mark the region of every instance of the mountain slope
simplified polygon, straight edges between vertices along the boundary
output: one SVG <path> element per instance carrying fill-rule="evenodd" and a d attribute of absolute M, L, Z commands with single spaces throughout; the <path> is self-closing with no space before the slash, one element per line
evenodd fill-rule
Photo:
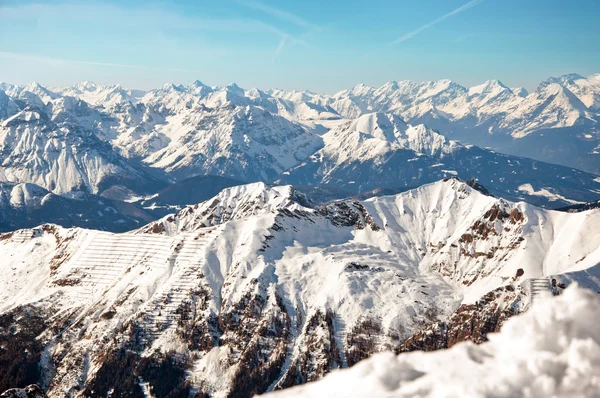
<path fill-rule="evenodd" d="M 408 125 L 395 115 L 375 113 L 365 115 L 334 128 L 323 136 L 325 146 L 299 165 L 282 174 L 278 182 L 299 185 L 328 185 L 360 193 L 382 186 L 406 189 L 451 176 L 458 176 L 466 180 L 474 178 L 490 189 L 493 194 L 515 200 L 525 200 L 539 205 L 557 207 L 562 205 L 594 200 L 600 187 L 596 176 L 573 169 L 500 154 L 472 146 L 463 146 L 446 138 L 423 125 L 413 126 Z"/>
<path fill-rule="evenodd" d="M 443 397 L 467 395 L 471 397 L 511 397 L 527 395 L 533 397 L 564 396 L 594 396 L 600 385 L 593 375 L 595 368 L 600 361 L 600 332 L 590 321 L 600 316 L 599 300 L 593 293 L 575 288 L 570 288 L 561 297 L 538 304 L 528 313 L 510 320 L 504 326 L 500 333 L 491 335 L 491 341 L 478 346 L 466 342 L 448 350 L 431 353 L 414 353 L 395 356 L 389 353 L 379 354 L 347 370 L 334 372 L 321 381 L 270 395 L 279 398 L 328 396 L 353 397 L 375 396 L 388 397 Z M 545 366 L 531 366 L 543 362 Z"/>
<path fill-rule="evenodd" d="M 553 277 L 568 281 L 578 278 L 593 283 L 600 254 L 598 225 L 600 212 L 567 213 L 548 211 L 523 203 L 516 204 L 482 194 L 455 179 L 433 183 L 402 194 L 359 201 L 340 201 L 316 208 L 309 197 L 288 186 L 270 188 L 261 183 L 228 188 L 213 198 L 123 235 L 80 229 L 64 229 L 49 225 L 0 236 L 1 270 L 7 277 L 0 279 L 0 338 L 3 344 L 10 341 L 15 353 L 28 349 L 29 357 L 9 356 L 15 369 L 29 365 L 29 361 L 42 361 L 37 373 L 22 383 L 40 383 L 50 396 L 106 394 L 114 387 L 141 397 L 145 391 L 164 391 L 180 394 L 203 392 L 215 396 L 246 396 L 318 379 L 335 368 L 346 367 L 373 353 L 395 347 L 422 330 L 453 315 L 460 308 L 479 302 L 487 293 L 501 288 L 504 293 L 489 304 L 514 314 L 524 310 L 532 300 L 528 279 Z"/>
<path fill-rule="evenodd" d="M 121 232 L 137 228 L 141 225 L 157 218 L 139 206 L 132 204 L 100 197 L 91 194 L 79 193 L 73 197 L 67 197 L 53 194 L 45 189 L 35 185 L 26 183 L 15 184 L 0 182 L 0 232 L 4 232 L 33 227 L 46 223 L 52 223 L 67 227 L 80 227 Z"/>
<path fill-rule="evenodd" d="M 321 146 L 320 138 L 283 118 L 272 114 L 264 109 L 252 106 L 231 108 L 223 107 L 210 110 L 201 108 L 186 115 L 172 117 L 168 128 L 176 130 L 176 135 L 165 133 L 171 140 L 168 146 L 150 155 L 145 161 L 153 167 L 163 169 L 176 177 L 183 178 L 201 174 L 219 175 L 249 181 L 272 179 L 282 171 L 297 164 Z"/>
<path fill-rule="evenodd" d="M 87 129 L 78 123 L 73 123 L 69 117 L 71 113 L 62 109 L 57 114 L 31 105 L 0 123 L 0 152 L 2 156 L 0 167 L 0 180 L 15 182 L 27 182 L 36 184 L 58 194 L 79 191 L 101 194 L 117 190 L 128 192 L 148 192 L 163 185 L 160 181 L 146 172 L 136 168 L 123 158 L 106 142 L 102 140 L 92 131 Z M 86 105 L 77 103 L 75 109 L 84 110 L 88 109 Z M 51 105 L 63 104 L 59 102 Z"/>

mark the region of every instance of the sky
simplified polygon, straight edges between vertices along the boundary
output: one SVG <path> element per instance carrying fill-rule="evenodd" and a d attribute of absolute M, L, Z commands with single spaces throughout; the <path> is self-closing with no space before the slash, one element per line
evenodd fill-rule
<path fill-rule="evenodd" d="M 600 72 L 600 0 L 372 0 L 330 0 L 276 1 L 272 0 L 168 1 L 30 1 L 0 0 L 0 80 L 18 85 L 36 81 L 49 86 L 70 85 L 86 80 L 102 83 L 117 83 L 130 88 L 147 89 L 159 87 L 166 83 L 188 84 L 197 79 L 209 85 L 225 85 L 234 82 L 243 87 L 292 89 L 331 93 L 362 83 L 377 87 L 390 80 L 424 80 L 450 79 L 468 87 L 497 78 L 511 87 L 523 86 L 531 90 L 548 77 L 576 72 L 585 76 Z"/>

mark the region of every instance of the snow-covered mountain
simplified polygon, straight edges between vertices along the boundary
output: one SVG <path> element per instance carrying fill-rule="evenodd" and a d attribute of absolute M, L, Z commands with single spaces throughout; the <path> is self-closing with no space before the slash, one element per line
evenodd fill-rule
<path fill-rule="evenodd" d="M 271 97 L 257 89 L 244 90 L 234 84 L 224 87 L 209 87 L 197 81 L 186 87 L 168 84 L 157 90 L 151 90 L 139 98 L 118 86 L 100 86 L 87 82 L 62 91 L 63 94 L 73 95 L 97 105 L 104 113 L 92 122 L 98 130 L 100 136 L 122 151 L 123 155 L 139 159 L 151 167 L 166 171 L 174 178 L 180 179 L 200 175 L 220 175 L 249 181 L 270 179 L 307 157 L 322 145 L 320 138 L 302 126 L 279 115 L 297 115 L 296 104 L 282 105 L 282 100 Z M 298 105 L 302 108 L 310 105 Z"/>
<path fill-rule="evenodd" d="M 581 168 L 597 164 L 600 145 L 595 130 L 595 114 L 589 98 L 595 88 L 594 77 L 583 80 L 572 76 L 549 80 L 527 96 L 494 80 L 468 89 L 448 80 L 422 83 L 392 81 L 377 89 L 360 85 L 332 96 L 303 92 L 245 90 L 234 84 L 223 87 L 212 87 L 197 81 L 187 86 L 171 84 L 143 93 L 113 85 L 101 85 L 85 82 L 69 88 L 47 89 L 36 83 L 25 86 L 0 85 L 6 94 L 0 93 L 0 141 L 3 153 L 0 180 L 36 184 L 58 194 L 81 190 L 114 198 L 146 196 L 173 182 L 196 176 L 215 175 L 245 181 L 280 182 L 311 186 L 325 184 L 357 194 L 380 188 L 406 189 L 453 175 L 466 179 L 476 178 L 495 194 L 516 200 L 525 199 L 539 205 L 554 207 L 597 200 L 600 190 L 598 176 L 571 169 L 504 155 L 454 141 L 468 133 L 472 140 L 486 144 L 493 142 L 525 157 L 567 156 Z"/>
<path fill-rule="evenodd" d="M 150 192 L 164 184 L 143 169 L 133 166 L 131 162 L 119 155 L 108 142 L 101 139 L 93 130 L 85 127 L 89 117 L 94 117 L 95 110 L 89 108 L 87 103 L 72 97 L 63 97 L 49 102 L 41 107 L 30 105 L 4 120 L 0 122 L 0 181 L 33 183 L 58 194 L 80 191 L 98 194 L 111 192 L 138 193 Z"/>
<path fill-rule="evenodd" d="M 592 75 L 587 78 L 577 74 L 569 74 L 554 78 L 550 78 L 542 84 L 550 84 L 555 83 L 564 86 L 575 95 L 589 108 L 596 111 L 600 111 L 600 73 Z"/>
<path fill-rule="evenodd" d="M 348 370 L 337 371 L 318 382 L 267 395 L 274 398 L 333 397 L 360 398 L 365 396 L 386 397 L 454 397 L 458 396 L 481 397 L 514 397 L 518 396 L 539 397 L 592 397 L 597 395 L 600 384 L 594 375 L 600 360 L 600 331 L 592 321 L 600 316 L 600 301 L 594 293 L 573 287 L 557 298 L 538 303 L 527 313 L 510 320 L 504 325 L 500 333 L 489 335 L 490 341 L 478 346 L 468 343 L 462 343 L 449 350 L 430 353 L 414 353 L 395 356 L 390 353 L 378 354 Z"/>
<path fill-rule="evenodd" d="M 353 119 L 363 114 L 375 112 L 392 112 L 411 124 L 423 124 L 440 131 L 452 139 L 458 139 L 464 144 L 473 144 L 492 148 L 499 151 L 579 168 L 596 173 L 600 171 L 600 152 L 596 149 L 600 144 L 598 133 L 600 120 L 598 105 L 600 95 L 599 74 L 586 78 L 576 75 L 566 75 L 558 78 L 551 78 L 544 82 L 532 94 L 521 88 L 511 89 L 494 79 L 477 86 L 467 88 L 449 80 L 417 83 L 409 81 L 389 82 L 378 88 L 370 87 L 360 84 L 349 90 L 342 91 L 325 100 L 320 96 L 311 97 L 308 93 L 299 98 L 279 92 L 281 97 L 327 105 L 343 117 Z M 536 145 L 530 145 L 520 142 L 521 138 L 535 135 Z M 548 131 L 556 132 L 561 139 L 546 138 Z M 537 151 L 535 146 L 545 148 Z M 561 134 L 565 128 L 570 129 Z"/>
<path fill-rule="evenodd" d="M 28 183 L 12 183 L 0 182 L 0 232 L 6 232 L 28 227 L 34 227 L 46 223 L 53 223 L 67 227 L 76 226 L 96 229 L 122 232 L 134 229 L 157 218 L 154 213 L 135 204 L 118 201 L 82 192 L 69 196 L 56 195 L 41 187 Z"/>
<path fill-rule="evenodd" d="M 322 145 L 319 137 L 282 117 L 275 115 L 260 107 L 248 105 L 233 108 L 223 107 L 198 112 L 194 111 L 168 119 L 170 132 L 166 134 L 170 140 L 167 146 L 149 156 L 146 161 L 154 167 L 164 170 L 173 176 L 183 178 L 201 174 L 219 175 L 248 181 L 271 180 L 285 170 L 296 165 L 310 155 Z"/>
<path fill-rule="evenodd" d="M 174 92 L 168 95 L 162 90 L 155 90 L 147 94 L 146 102 L 151 99 L 162 103 L 201 104 L 211 108 L 227 104 L 260 106 L 273 113 L 321 131 L 330 127 L 329 121 L 339 119 L 354 119 L 361 115 L 376 112 L 392 112 L 411 124 L 424 124 L 441 132 L 451 139 L 458 139 L 464 144 L 474 144 L 513 154 L 600 173 L 598 124 L 600 120 L 600 79 L 598 74 L 585 78 L 575 74 L 546 79 L 531 94 L 521 88 L 510 88 L 497 80 L 491 80 L 479 85 L 467 88 L 449 80 L 416 83 L 411 81 L 389 82 L 378 88 L 359 85 L 331 96 L 304 91 L 287 91 L 272 89 L 264 92 L 256 89 L 244 90 L 235 85 L 224 87 L 209 87 L 197 81 L 186 87 L 170 85 Z M 528 141 L 536 140 L 536 145 L 521 145 L 520 140 L 529 136 Z M 549 131 L 558 133 L 562 140 L 547 137 Z M 79 98 L 88 98 L 98 92 L 94 89 Z M 62 92 L 76 95 L 78 88 Z M 535 146 L 544 146 L 544 151 L 536 151 Z M 106 105 L 111 106 L 115 103 L 107 100 Z"/>
<path fill-rule="evenodd" d="M 0 273 L 0 346 L 9 347 L 0 356 L 17 373 L 0 375 L 0 389 L 39 382 L 50 397 L 122 395 L 125 391 L 137 398 L 151 393 L 157 396 L 246 396 L 316 380 L 332 370 L 352 365 L 378 351 L 406 349 L 425 342 L 419 334 L 441 324 L 449 332 L 435 343 L 445 347 L 464 340 L 482 341 L 508 317 L 526 309 L 542 290 L 551 291 L 550 276 L 567 285 L 573 281 L 597 290 L 600 255 L 600 210 L 577 213 L 556 212 L 488 196 L 453 178 L 400 194 L 361 201 L 339 201 L 316 207 L 310 197 L 290 186 L 269 187 L 260 183 L 227 188 L 214 197 L 129 233 L 115 234 L 83 229 L 66 229 L 51 225 L 0 235 Z"/>
<path fill-rule="evenodd" d="M 135 101 L 140 98 L 145 94 L 143 91 L 126 89 L 117 84 L 99 85 L 89 81 L 85 81 L 70 87 L 57 88 L 52 90 L 64 96 L 77 97 L 91 105 L 109 108 L 118 104 L 125 102 L 130 102 Z"/>
<path fill-rule="evenodd" d="M 526 200 L 532 203 L 554 207 L 562 203 L 592 201 L 600 188 L 600 181 L 597 176 L 569 168 L 501 154 L 472 146 L 464 146 L 448 139 L 423 125 L 413 126 L 407 124 L 394 114 L 371 113 L 342 124 L 323 135 L 324 147 L 299 165 L 285 172 L 277 181 L 297 185 L 311 184 L 332 186 L 355 192 L 364 192 L 383 186 L 402 188 L 406 189 L 448 177 L 457 176 L 465 180 L 475 179 L 490 189 L 493 194 L 515 200 Z"/>

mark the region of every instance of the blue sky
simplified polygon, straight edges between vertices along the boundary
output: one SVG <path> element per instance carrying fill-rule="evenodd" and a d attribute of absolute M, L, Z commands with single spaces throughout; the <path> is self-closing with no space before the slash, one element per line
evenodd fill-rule
<path fill-rule="evenodd" d="M 35 80 L 48 85 L 65 85 L 87 80 L 103 83 L 119 83 L 127 87 L 149 89 L 170 82 L 186 84 L 198 79 L 210 85 L 224 85 L 234 81 L 243 87 L 303 89 L 330 93 L 362 83 L 377 86 L 387 81 L 408 79 L 418 81 L 448 78 L 467 86 L 496 78 L 511 86 L 524 86 L 530 90 L 547 77 L 573 72 L 587 75 L 600 72 L 600 0 L 405 0 L 367 1 L 309 0 L 297 1 L 245 0 L 153 2 L 149 1 L 45 1 L 37 2 L 0 0 L 0 81 L 21 84 Z"/>

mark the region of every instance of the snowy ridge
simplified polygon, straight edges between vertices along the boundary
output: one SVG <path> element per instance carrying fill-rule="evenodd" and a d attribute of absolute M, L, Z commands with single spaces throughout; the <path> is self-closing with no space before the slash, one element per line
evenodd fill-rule
<path fill-rule="evenodd" d="M 293 187 L 289 186 L 273 187 L 271 188 L 261 182 L 237 186 L 225 189 L 212 199 L 197 205 L 189 206 L 174 215 L 167 216 L 141 229 L 142 232 L 148 232 L 174 235 L 186 231 L 194 231 L 201 228 L 223 224 L 232 220 L 238 220 L 259 215 L 273 213 L 285 209 L 292 211 L 305 208 L 296 202 Z"/>
<path fill-rule="evenodd" d="M 580 279 L 596 290 L 600 259 L 599 210 L 576 213 L 555 212 L 487 196 L 452 178 L 400 194 L 361 201 L 340 201 L 318 208 L 291 186 L 271 187 L 258 183 L 228 188 L 213 198 L 128 234 L 115 234 L 47 225 L 13 234 L 0 235 L 0 248 L 3 252 L 0 308 L 3 313 L 21 314 L 23 307 L 49 314 L 42 341 L 54 363 L 48 396 L 62 396 L 78 382 L 82 388 L 103 388 L 98 384 L 111 368 L 118 372 L 130 371 L 109 363 L 112 353 L 125 348 L 139 359 L 171 356 L 197 390 L 219 397 L 243 390 L 248 395 L 318 379 L 333 369 L 348 366 L 378 351 L 395 347 L 433 322 L 442 321 L 500 288 L 505 291 L 495 303 L 503 311 L 523 311 L 529 304 L 529 279 L 553 277 L 567 284 Z M 85 371 L 75 365 L 85 358 L 93 358 Z M 250 363 L 255 364 L 256 374 L 245 368 Z"/>
<path fill-rule="evenodd" d="M 595 175 L 584 176 L 580 171 L 509 156 L 472 146 L 464 146 L 422 125 L 412 126 L 407 124 L 394 114 L 371 113 L 339 125 L 323 135 L 324 147 L 296 166 L 285 172 L 277 179 L 277 183 L 300 185 L 328 185 L 359 193 L 386 186 L 406 189 L 448 177 L 458 177 L 468 180 L 474 178 L 479 182 L 489 187 L 493 194 L 515 200 L 523 199 L 542 205 L 593 200 L 596 195 L 594 189 L 598 186 Z M 576 182 L 565 196 L 561 194 L 567 180 Z M 535 188 L 528 182 L 534 180 L 539 188 Z M 582 195 L 574 199 L 576 190 Z M 587 187 L 579 191 L 576 185 Z"/>

